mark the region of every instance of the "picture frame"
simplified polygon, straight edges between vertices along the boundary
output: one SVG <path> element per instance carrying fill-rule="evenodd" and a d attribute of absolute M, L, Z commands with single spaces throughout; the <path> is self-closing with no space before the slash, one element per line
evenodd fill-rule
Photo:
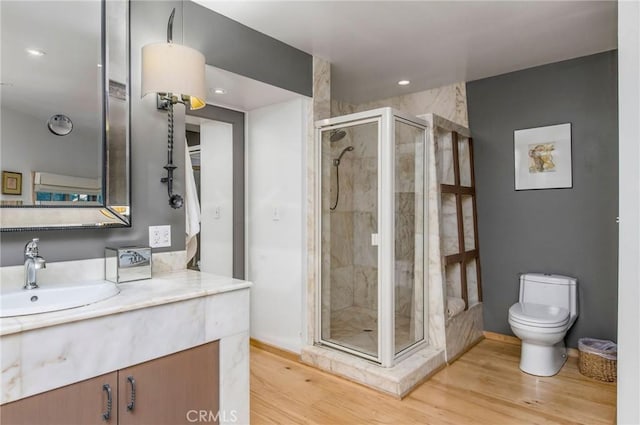
<path fill-rule="evenodd" d="M 525 190 L 571 188 L 573 184 L 572 180 L 571 123 L 566 123 L 551 126 L 514 130 L 514 137 L 515 191 Z"/>
<path fill-rule="evenodd" d="M 3 171 L 2 174 L 2 194 L 11 195 L 22 195 L 22 173 L 17 172 Z"/>

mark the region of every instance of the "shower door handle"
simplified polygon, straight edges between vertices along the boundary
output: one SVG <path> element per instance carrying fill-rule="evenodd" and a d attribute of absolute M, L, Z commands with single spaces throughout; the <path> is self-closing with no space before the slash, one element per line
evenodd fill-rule
<path fill-rule="evenodd" d="M 376 233 L 372 233 L 371 236 L 371 245 L 373 246 L 377 246 L 379 245 L 378 234 Z"/>

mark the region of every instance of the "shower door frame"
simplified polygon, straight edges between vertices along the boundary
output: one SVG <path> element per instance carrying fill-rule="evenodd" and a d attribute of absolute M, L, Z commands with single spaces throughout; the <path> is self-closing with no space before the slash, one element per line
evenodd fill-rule
<path fill-rule="evenodd" d="M 315 125 L 315 165 L 316 173 L 314 198 L 317 221 L 314 228 L 315 238 L 315 250 L 318 254 L 314 261 L 316 275 L 314 343 L 348 353 L 379 364 L 384 367 L 389 367 L 428 345 L 428 181 L 428 163 L 430 149 L 428 142 L 428 125 L 426 121 L 401 112 L 389 107 L 385 107 L 317 121 Z M 373 123 L 378 123 L 377 158 L 377 194 L 378 198 L 377 207 L 378 240 L 377 246 L 378 278 L 377 283 L 378 303 L 377 307 L 378 325 L 377 356 L 373 356 L 322 338 L 322 156 L 322 132 L 354 125 Z M 423 278 L 423 295 L 422 299 L 423 313 L 423 338 L 415 342 L 397 353 L 395 351 L 395 287 L 394 283 L 395 265 L 395 190 L 395 147 L 394 140 L 396 119 L 424 130 L 423 151 Z"/>

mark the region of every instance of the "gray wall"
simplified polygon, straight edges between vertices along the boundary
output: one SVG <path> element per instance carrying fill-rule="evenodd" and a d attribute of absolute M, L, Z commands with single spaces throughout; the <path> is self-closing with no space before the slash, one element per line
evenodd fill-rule
<path fill-rule="evenodd" d="M 219 68 L 245 76 L 310 97 L 312 96 L 312 56 L 304 52 L 241 24 L 193 2 L 184 1 L 184 18 L 189 24 L 184 27 L 184 43 L 202 52 L 207 59 L 207 63 Z"/>
<path fill-rule="evenodd" d="M 592 337 L 616 340 L 617 324 L 617 250 L 618 230 L 616 222 L 618 199 L 617 57 L 615 50 L 603 53 L 534 68 L 468 83 L 467 90 L 470 128 L 474 139 L 479 235 L 484 301 L 485 330 L 512 335 L 508 322 L 508 309 L 518 299 L 518 274 L 522 272 L 545 272 L 576 276 L 579 281 L 579 318 L 568 334 L 567 345 L 575 348 L 579 337 Z M 572 123 L 573 189 L 514 191 L 513 130 L 557 124 Z"/>
<path fill-rule="evenodd" d="M 159 183 L 165 172 L 163 166 L 166 162 L 166 136 L 167 132 L 166 113 L 156 110 L 154 97 L 150 95 L 140 100 L 140 53 L 143 45 L 166 40 L 166 24 L 172 8 L 177 8 L 174 23 L 174 42 L 182 42 L 182 1 L 131 1 L 131 117 L 132 121 L 131 138 L 132 176 L 132 227 L 119 229 L 47 231 L 0 233 L 0 266 L 23 264 L 23 248 L 27 240 L 34 237 L 41 238 L 41 254 L 50 262 L 102 257 L 105 246 L 148 244 L 148 226 L 170 224 L 172 228 L 172 247 L 153 249 L 158 252 L 184 249 L 184 209 L 174 210 L 168 206 L 166 184 Z M 252 51 L 245 43 L 256 43 L 260 36 L 270 39 L 260 45 L 265 49 L 286 50 L 285 45 L 256 32 L 249 38 L 230 40 L 230 47 L 226 51 L 226 62 L 238 64 L 230 70 L 270 83 L 270 74 L 277 70 L 285 80 L 289 76 L 296 81 L 306 80 L 307 92 L 311 90 L 311 67 L 299 66 L 290 67 L 288 62 L 271 64 L 272 70 L 262 77 L 259 72 L 246 70 L 241 72 L 248 64 L 245 56 L 232 54 L 234 50 Z M 176 108 L 175 144 L 180 147 L 184 144 L 184 115 L 181 105 Z M 177 154 L 174 159 L 178 169 L 175 187 L 177 193 L 184 194 L 183 180 L 184 156 Z M 299 61 L 311 63 L 311 56 L 298 50 L 295 56 Z M 219 56 L 212 60 L 210 52 L 203 51 L 209 64 L 216 66 Z M 196 34 L 192 34 L 188 45 L 196 44 Z M 232 31 L 232 21 L 226 23 L 225 28 Z M 209 18 L 214 19 L 215 12 L 206 11 Z M 213 26 L 214 22 L 207 22 L 202 25 Z M 301 72 L 308 73 L 304 78 L 300 77 Z M 189 8 L 190 2 L 185 2 L 185 9 Z M 299 91 L 304 92 L 304 87 L 300 86 Z M 194 26 L 189 20 L 187 26 Z M 201 46 L 208 45 L 204 41 Z"/>

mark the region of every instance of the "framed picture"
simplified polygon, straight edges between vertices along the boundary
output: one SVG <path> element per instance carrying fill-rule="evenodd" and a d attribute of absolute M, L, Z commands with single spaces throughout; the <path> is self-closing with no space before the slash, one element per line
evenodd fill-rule
<path fill-rule="evenodd" d="M 556 188 L 572 188 L 571 128 L 571 123 L 520 130 L 514 130 L 515 190 L 549 189 Z"/>
<path fill-rule="evenodd" d="M 17 195 L 22 195 L 22 174 L 17 172 L 2 171 L 2 194 Z"/>

